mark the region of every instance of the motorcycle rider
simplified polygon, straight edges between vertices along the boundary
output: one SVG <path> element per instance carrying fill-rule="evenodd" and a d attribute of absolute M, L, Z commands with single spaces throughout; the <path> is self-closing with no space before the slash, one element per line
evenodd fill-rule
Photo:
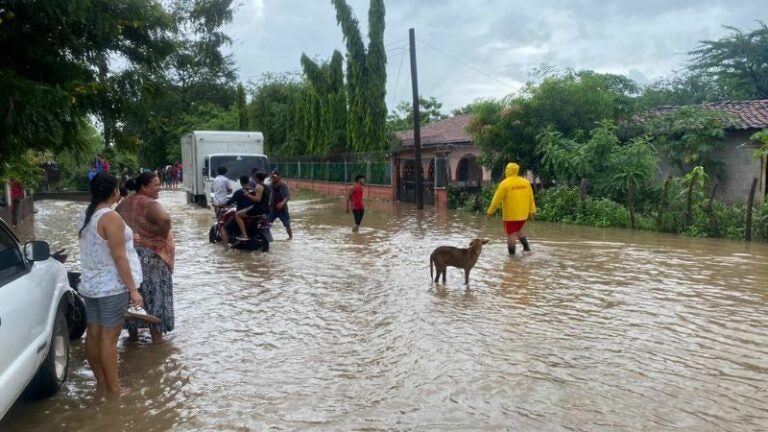
<path fill-rule="evenodd" d="M 255 187 L 252 193 L 244 192 L 244 196 L 252 202 L 249 208 L 239 209 L 234 217 L 242 235 L 237 237 L 237 240 L 244 241 L 248 240 L 249 238 L 245 224 L 245 219 L 269 215 L 270 208 L 269 206 L 270 196 L 269 189 L 264 184 L 266 173 L 258 171 L 254 176 Z"/>
<path fill-rule="evenodd" d="M 224 203 L 223 207 L 228 207 L 235 203 L 237 212 L 246 209 L 252 205 L 252 199 L 248 198 L 249 192 L 247 188 L 250 178 L 246 175 L 241 175 L 239 180 L 241 188 L 233 193 L 231 197 Z M 235 218 L 231 218 L 221 229 L 220 233 L 224 246 L 229 247 L 229 232 L 230 230 L 234 231 Z"/>
<path fill-rule="evenodd" d="M 226 177 L 227 169 L 224 165 L 217 168 L 217 175 L 214 179 L 213 184 L 213 190 L 214 194 L 213 203 L 214 210 L 218 215 L 218 211 L 226 204 L 228 194 L 232 192 L 229 186 L 229 179 Z"/>

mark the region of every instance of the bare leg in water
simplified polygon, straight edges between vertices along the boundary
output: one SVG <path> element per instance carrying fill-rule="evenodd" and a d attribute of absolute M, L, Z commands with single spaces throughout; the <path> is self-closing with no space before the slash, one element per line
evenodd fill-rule
<path fill-rule="evenodd" d="M 97 389 L 105 389 L 108 393 L 115 394 L 120 393 L 120 387 L 118 369 L 118 363 L 117 342 L 122 329 L 122 324 L 115 327 L 105 327 L 95 324 L 88 325 L 88 332 L 86 336 L 86 357 L 88 362 L 92 369 L 97 382 Z"/>

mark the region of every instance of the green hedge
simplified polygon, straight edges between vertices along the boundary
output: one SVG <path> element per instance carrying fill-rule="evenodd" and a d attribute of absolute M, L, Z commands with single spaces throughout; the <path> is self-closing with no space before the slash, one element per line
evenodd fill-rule
<path fill-rule="evenodd" d="M 746 218 L 746 205 L 728 205 L 717 201 L 713 201 L 711 217 L 705 206 L 709 200 L 699 201 L 694 206 L 691 226 L 685 226 L 685 209 L 684 200 L 675 198 L 665 209 L 662 215 L 658 215 L 658 205 L 655 209 L 649 205 L 635 214 L 636 227 L 640 229 L 672 232 L 695 237 L 715 237 L 740 240 L 745 238 Z M 626 228 L 630 227 L 629 213 L 625 205 L 606 198 L 595 198 L 587 195 L 582 203 L 576 186 L 559 186 L 540 191 L 536 197 L 538 220 L 602 227 L 611 227 Z M 448 190 L 449 206 L 464 211 L 485 213 L 495 190 L 495 186 L 484 186 L 481 193 L 468 193 L 464 188 L 449 185 Z M 753 216 L 753 239 L 768 240 L 768 202 L 760 208 L 755 209 Z"/>

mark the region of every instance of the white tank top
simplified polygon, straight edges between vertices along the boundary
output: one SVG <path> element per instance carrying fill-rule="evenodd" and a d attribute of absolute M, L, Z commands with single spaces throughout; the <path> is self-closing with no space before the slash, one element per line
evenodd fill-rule
<path fill-rule="evenodd" d="M 95 211 L 87 226 L 83 230 L 79 240 L 82 271 L 79 292 L 84 296 L 94 298 L 104 297 L 124 293 L 128 290 L 119 275 L 107 241 L 99 235 L 97 227 L 101 217 L 112 210 L 108 207 Z M 137 287 L 143 280 L 140 261 L 133 244 L 133 233 L 130 227 L 126 225 L 124 235 L 126 253 L 134 281 Z M 85 217 L 85 210 L 80 218 L 78 226 L 82 227 Z"/>

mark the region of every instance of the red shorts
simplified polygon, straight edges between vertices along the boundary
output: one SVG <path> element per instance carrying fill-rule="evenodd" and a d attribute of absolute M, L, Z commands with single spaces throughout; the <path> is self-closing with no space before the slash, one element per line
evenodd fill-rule
<path fill-rule="evenodd" d="M 526 222 L 525 220 L 520 220 L 522 221 L 503 221 L 505 231 L 507 235 L 511 235 L 516 233 L 521 230 Z"/>

